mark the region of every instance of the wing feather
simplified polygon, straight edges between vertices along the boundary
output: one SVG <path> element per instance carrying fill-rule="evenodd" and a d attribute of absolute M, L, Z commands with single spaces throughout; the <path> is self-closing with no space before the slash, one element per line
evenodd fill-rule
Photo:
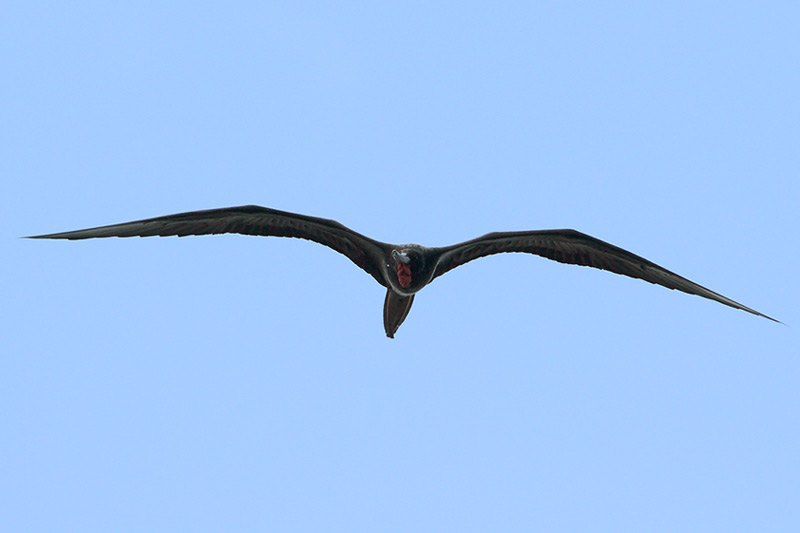
<path fill-rule="evenodd" d="M 574 230 L 563 229 L 516 232 L 491 233 L 470 241 L 439 249 L 439 258 L 434 278 L 443 274 L 456 267 L 478 258 L 499 253 L 513 252 L 530 253 L 563 263 L 592 267 L 643 280 L 668 288 L 699 296 L 775 321 L 779 321 L 689 280 L 639 256 L 611 244 Z"/>
<path fill-rule="evenodd" d="M 380 284 L 386 286 L 381 273 L 380 264 L 387 245 L 364 236 L 335 221 L 251 205 L 235 207 L 196 211 L 80 230 L 32 236 L 35 239 L 67 239 L 71 240 L 112 237 L 188 236 L 232 233 L 259 236 L 294 237 L 313 241 L 325 245 L 346 256 L 354 263 L 374 277 Z"/>

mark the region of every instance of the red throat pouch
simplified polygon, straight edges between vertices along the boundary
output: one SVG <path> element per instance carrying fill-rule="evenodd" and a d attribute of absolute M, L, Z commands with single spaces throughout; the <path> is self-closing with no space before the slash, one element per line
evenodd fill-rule
<path fill-rule="evenodd" d="M 410 266 L 404 263 L 397 263 L 396 268 L 397 276 L 399 284 L 403 288 L 407 288 L 411 285 L 412 281 L 412 275 Z"/>

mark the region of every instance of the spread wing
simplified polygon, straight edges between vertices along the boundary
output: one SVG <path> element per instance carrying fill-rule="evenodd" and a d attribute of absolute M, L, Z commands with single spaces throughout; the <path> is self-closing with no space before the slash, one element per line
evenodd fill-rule
<path fill-rule="evenodd" d="M 643 280 L 672 289 L 704 297 L 741 310 L 779 322 L 775 319 L 770 317 L 699 285 L 648 260 L 613 245 L 574 230 L 564 229 L 562 230 L 550 230 L 491 233 L 470 241 L 439 249 L 439 260 L 434 274 L 434 278 L 443 274 L 456 267 L 478 258 L 504 252 L 520 252 L 533 254 L 564 263 L 592 267 Z"/>
<path fill-rule="evenodd" d="M 292 237 L 310 240 L 325 245 L 348 257 L 351 261 L 374 277 L 380 284 L 386 286 L 380 267 L 386 245 L 362 235 L 335 221 L 285 212 L 258 206 L 242 206 L 189 212 L 81 230 L 33 236 L 37 239 L 83 239 L 109 237 L 186 236 L 231 233 L 261 236 Z"/>

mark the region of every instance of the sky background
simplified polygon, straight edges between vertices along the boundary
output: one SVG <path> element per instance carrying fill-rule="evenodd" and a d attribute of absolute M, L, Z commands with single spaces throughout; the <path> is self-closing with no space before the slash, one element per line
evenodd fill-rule
<path fill-rule="evenodd" d="M 800 7 L 794 2 L 598 3 L 330 2 L 181 3 L 37 2 L 4 1 L 0 18 L 0 297 L 0 529 L 7 531 L 340 531 L 723 530 L 796 531 L 800 528 L 800 354 L 798 302 L 800 166 Z M 331 218 L 382 241 L 444 245 L 498 230 L 574 228 L 617 244 L 789 324 L 785 327 L 702 299 L 603 272 L 518 254 L 497 256 L 457 269 L 422 291 L 395 341 L 385 338 L 382 322 L 383 289 L 344 257 L 306 241 L 235 236 L 69 242 L 23 240 L 18 237 L 244 203 Z"/>

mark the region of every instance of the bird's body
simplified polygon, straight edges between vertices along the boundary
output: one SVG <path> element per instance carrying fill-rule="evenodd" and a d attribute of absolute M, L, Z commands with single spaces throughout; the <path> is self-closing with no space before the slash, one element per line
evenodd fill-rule
<path fill-rule="evenodd" d="M 451 246 L 431 248 L 415 244 L 395 245 L 374 240 L 358 233 L 335 221 L 256 206 L 242 206 L 184 213 L 82 230 L 35 236 L 31 238 L 65 239 L 69 240 L 108 237 L 182 236 L 230 233 L 264 236 L 295 237 L 314 241 L 327 246 L 346 256 L 354 263 L 369 274 L 387 290 L 384 306 L 384 325 L 387 336 L 392 337 L 408 315 L 416 293 L 440 275 L 473 259 L 504 252 L 520 252 L 534 254 L 564 263 L 595 267 L 706 298 L 772 320 L 776 320 L 669 271 L 645 259 L 605 242 L 574 230 L 546 230 L 494 233 Z"/>

